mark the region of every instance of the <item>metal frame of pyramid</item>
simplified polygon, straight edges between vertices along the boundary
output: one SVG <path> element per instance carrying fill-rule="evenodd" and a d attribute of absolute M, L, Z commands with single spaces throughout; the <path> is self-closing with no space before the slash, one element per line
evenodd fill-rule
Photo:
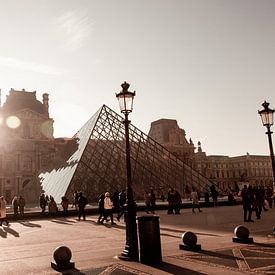
<path fill-rule="evenodd" d="M 90 202 L 96 202 L 99 196 L 102 192 L 126 189 L 125 136 L 123 118 L 104 104 L 84 125 L 77 133 L 74 137 L 76 143 L 75 150 L 71 153 L 71 157 L 60 167 L 54 169 L 50 172 L 41 173 L 39 176 L 42 188 L 48 195 L 52 195 L 58 203 L 62 196 L 72 197 L 74 191 L 81 190 L 88 198 Z M 209 190 L 211 183 L 208 179 L 184 163 L 161 145 L 131 124 L 130 123 L 129 129 L 131 153 L 132 179 L 133 188 L 136 199 L 143 199 L 144 191 L 153 188 L 158 195 L 161 192 L 166 192 L 168 188 L 173 188 L 180 192 L 183 197 L 194 187 L 201 191 Z"/>

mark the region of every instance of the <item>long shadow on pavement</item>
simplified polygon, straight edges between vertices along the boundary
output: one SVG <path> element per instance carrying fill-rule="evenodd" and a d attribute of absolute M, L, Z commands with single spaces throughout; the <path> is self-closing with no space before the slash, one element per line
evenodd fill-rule
<path fill-rule="evenodd" d="M 160 265 L 154 266 L 154 268 L 167 272 L 171 274 L 175 274 L 190 275 L 205 275 L 205 273 L 203 273 L 195 271 L 175 265 L 170 263 L 162 262 Z"/>
<path fill-rule="evenodd" d="M 0 229 L 0 236 L 3 238 L 7 238 L 7 232 L 5 231 L 1 228 Z"/>
<path fill-rule="evenodd" d="M 50 221 L 55 223 L 67 225 L 72 225 L 72 223 L 67 221 L 59 220 L 52 220 Z"/>
<path fill-rule="evenodd" d="M 18 223 L 22 224 L 23 226 L 30 227 L 37 227 L 41 228 L 42 226 L 40 224 L 32 223 L 28 221 L 19 221 Z"/>
<path fill-rule="evenodd" d="M 9 227 L 4 227 L 6 228 L 3 228 L 6 232 L 15 236 L 16 237 L 20 237 L 18 232 L 13 229 Z"/>
<path fill-rule="evenodd" d="M 108 228 L 116 228 L 125 229 L 125 226 L 120 225 L 116 223 L 115 225 L 111 225 L 110 223 L 105 223 L 101 224 L 96 222 L 96 221 L 89 220 L 85 222 L 91 223 L 98 226 L 104 226 Z"/>
<path fill-rule="evenodd" d="M 98 275 L 102 273 L 105 269 L 107 267 L 102 267 L 104 268 L 97 268 L 89 270 L 85 270 L 81 271 L 77 269 L 76 268 L 71 270 L 65 271 L 64 271 L 60 274 L 65 275 Z"/>
<path fill-rule="evenodd" d="M 167 228 L 160 226 L 160 230 L 163 230 L 173 232 L 183 233 L 187 231 L 183 229 L 184 230 L 175 229 Z M 197 232 L 193 232 L 198 235 L 214 236 L 221 236 L 217 234 L 205 233 Z"/>

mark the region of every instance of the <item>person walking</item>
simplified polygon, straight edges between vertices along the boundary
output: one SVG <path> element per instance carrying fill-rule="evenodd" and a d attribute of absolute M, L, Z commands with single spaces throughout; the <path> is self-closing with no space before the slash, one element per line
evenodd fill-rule
<path fill-rule="evenodd" d="M 104 217 L 102 221 L 101 222 L 102 225 L 104 221 L 104 219 L 107 223 L 107 219 L 109 216 L 111 220 L 111 224 L 114 225 L 117 223 L 114 223 L 113 218 L 113 202 L 111 201 L 110 194 L 111 193 L 107 192 L 105 193 L 104 204 Z"/>
<path fill-rule="evenodd" d="M 97 223 L 101 223 L 101 219 L 104 218 L 104 202 L 105 196 L 102 192 L 102 194 L 100 194 L 98 202 L 98 208 L 99 216 L 97 222 Z"/>
<path fill-rule="evenodd" d="M 63 209 L 63 213 L 64 217 L 68 216 L 68 212 L 69 200 L 66 196 L 62 196 L 61 201 L 61 205 Z"/>
<path fill-rule="evenodd" d="M 265 191 L 265 195 L 267 202 L 268 200 L 269 208 L 272 208 L 273 200 L 273 191 L 271 187 L 269 186 L 268 186 Z"/>
<path fill-rule="evenodd" d="M 117 220 L 120 221 L 120 219 L 124 214 L 124 206 L 126 203 L 127 198 L 125 189 L 123 189 L 119 194 L 119 198 L 120 212 L 118 213 Z"/>
<path fill-rule="evenodd" d="M 50 195 L 48 206 L 48 211 L 50 215 L 55 215 L 58 211 L 57 205 L 53 197 L 51 196 Z"/>
<path fill-rule="evenodd" d="M 192 188 L 191 196 L 192 202 L 192 212 L 195 213 L 195 207 L 197 207 L 200 213 L 201 212 L 203 211 L 200 208 L 199 204 L 199 200 L 198 193 L 195 188 Z"/>
<path fill-rule="evenodd" d="M 250 185 L 248 189 L 246 184 L 243 188 L 241 192 L 241 193 L 243 208 L 244 214 L 243 212 L 244 218 L 244 222 L 253 222 L 252 218 L 251 220 L 252 213 L 253 195 L 252 189 Z"/>
<path fill-rule="evenodd" d="M 256 218 L 259 219 L 261 219 L 262 210 L 264 199 L 264 194 L 263 194 L 258 186 L 256 186 L 252 188 L 253 197 L 254 201 L 252 209 L 254 209 L 256 214 Z"/>
<path fill-rule="evenodd" d="M 18 214 L 19 205 L 18 202 L 18 197 L 16 196 L 15 195 L 12 201 L 12 203 L 14 214 L 14 216 L 17 216 Z"/>
<path fill-rule="evenodd" d="M 180 214 L 180 210 L 182 201 L 181 198 L 180 194 L 177 190 L 173 191 L 175 192 L 174 197 L 174 208 L 175 214 Z"/>
<path fill-rule="evenodd" d="M 24 215 L 24 209 L 26 202 L 25 204 L 25 199 L 20 195 L 18 200 L 19 210 L 20 215 L 24 216 L 22 215 Z"/>
<path fill-rule="evenodd" d="M 6 211 L 6 201 L 4 197 L 2 195 L 0 198 L 0 225 L 1 227 L 4 221 L 5 221 L 7 226 L 9 225 L 9 221 L 7 220 Z"/>
<path fill-rule="evenodd" d="M 84 197 L 82 192 L 79 192 L 78 201 L 78 219 L 79 221 L 82 215 L 85 222 L 86 218 L 85 208 L 88 203 L 88 201 L 86 197 L 85 196 Z"/>
<path fill-rule="evenodd" d="M 47 201 L 44 193 L 42 193 L 39 198 L 40 206 L 42 210 L 42 212 L 40 213 L 44 214 L 45 212 L 46 207 L 47 203 Z"/>
<path fill-rule="evenodd" d="M 168 209 L 167 214 L 174 214 L 174 210 L 175 198 L 175 192 L 173 188 L 170 188 L 168 191 L 167 197 L 168 205 Z"/>
<path fill-rule="evenodd" d="M 210 188 L 210 190 L 213 202 L 213 206 L 216 207 L 218 206 L 218 191 L 217 191 L 215 186 L 213 183 Z"/>

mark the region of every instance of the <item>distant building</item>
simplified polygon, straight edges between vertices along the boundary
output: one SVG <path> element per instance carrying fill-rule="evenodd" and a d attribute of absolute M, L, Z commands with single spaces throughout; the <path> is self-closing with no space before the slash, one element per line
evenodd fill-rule
<path fill-rule="evenodd" d="M 193 143 L 190 138 L 189 143 L 186 138 L 186 134 L 184 130 L 179 127 L 176 120 L 172 119 L 161 119 L 151 123 L 151 127 L 148 135 L 157 142 L 164 146 L 167 149 L 181 159 L 188 165 L 193 166 L 194 162 L 195 154 L 194 152 L 195 148 Z"/>
<path fill-rule="evenodd" d="M 4 195 L 7 201 L 11 202 L 13 196 L 22 194 L 25 197 L 27 202 L 38 202 L 38 196 L 41 191 L 40 187 L 37 181 L 37 176 L 39 172 L 48 169 L 63 158 L 63 156 L 66 152 L 69 141 L 61 138 L 55 139 L 53 135 L 53 120 L 49 115 L 49 95 L 46 93 L 43 94 L 43 103 L 36 99 L 36 92 L 18 91 L 11 89 L 4 104 L 0 108 L 0 116 L 1 120 L 0 129 L 0 194 Z"/>
<path fill-rule="evenodd" d="M 173 153 L 187 164 L 191 166 L 201 174 L 206 177 L 211 181 L 218 185 L 218 187 L 226 193 L 228 189 L 237 190 L 244 183 L 255 185 L 259 185 L 272 186 L 273 182 L 272 169 L 270 156 L 252 155 L 248 154 L 244 156 L 238 156 L 232 157 L 220 155 L 206 155 L 206 153 L 202 151 L 201 143 L 198 141 L 198 149 L 195 153 L 195 148 L 191 139 L 187 142 L 185 131 L 179 128 L 176 120 L 168 119 L 161 119 L 151 123 L 151 127 L 149 132 L 149 136 L 154 139 Z"/>

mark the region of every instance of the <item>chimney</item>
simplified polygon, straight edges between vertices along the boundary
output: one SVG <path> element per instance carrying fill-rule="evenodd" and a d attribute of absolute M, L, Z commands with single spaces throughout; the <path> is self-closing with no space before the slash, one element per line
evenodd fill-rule
<path fill-rule="evenodd" d="M 43 96 L 43 103 L 46 114 L 49 115 L 49 94 L 48 93 L 44 93 Z"/>

